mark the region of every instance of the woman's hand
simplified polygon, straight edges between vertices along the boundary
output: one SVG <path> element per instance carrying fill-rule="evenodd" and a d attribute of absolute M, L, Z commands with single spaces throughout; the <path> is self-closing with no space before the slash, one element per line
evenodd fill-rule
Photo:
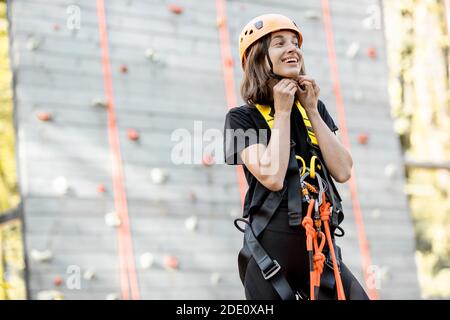
<path fill-rule="evenodd" d="M 297 88 L 298 86 L 297 97 L 301 104 L 307 112 L 310 111 L 316 111 L 317 109 L 318 101 L 320 90 L 316 83 L 314 79 L 308 76 L 303 75 L 299 75 L 297 79 Z"/>
<path fill-rule="evenodd" d="M 288 113 L 290 114 L 296 93 L 298 89 L 298 85 L 296 81 L 292 79 L 284 78 L 277 83 L 273 88 L 274 103 L 275 111 L 277 114 L 284 113 Z"/>

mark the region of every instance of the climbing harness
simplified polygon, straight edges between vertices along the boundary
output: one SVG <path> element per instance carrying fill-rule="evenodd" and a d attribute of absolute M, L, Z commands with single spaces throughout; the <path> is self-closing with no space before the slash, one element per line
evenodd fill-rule
<path fill-rule="evenodd" d="M 305 110 L 297 100 L 296 105 L 299 110 L 308 133 L 307 141 L 311 148 L 309 148 L 312 155 L 309 168 L 302 157 L 295 154 L 295 142 L 291 140 L 289 161 L 286 176 L 282 190 L 277 192 L 270 192 L 259 209 L 258 213 L 250 216 L 249 220 L 239 218 L 234 221 L 236 228 L 244 233 L 244 245 L 239 253 L 238 260 L 241 280 L 244 284 L 247 263 L 253 256 L 265 280 L 270 281 L 275 290 L 283 300 L 308 299 L 308 296 L 301 292 L 293 290 L 282 273 L 280 264 L 269 256 L 258 240 L 258 236 L 262 233 L 279 206 L 286 192 L 288 193 L 288 218 L 290 227 L 295 228 L 305 227 L 307 238 L 307 249 L 309 261 L 310 279 L 310 288 L 309 299 L 314 300 L 318 298 L 321 284 L 330 289 L 336 288 L 338 299 L 343 300 L 345 296 L 340 275 L 340 249 L 334 242 L 332 234 L 339 237 L 344 235 L 344 231 L 339 225 L 343 218 L 341 199 L 326 169 L 321 160 L 321 155 L 317 140 Z M 271 130 L 273 126 L 273 117 L 270 106 L 256 104 L 256 107 L 263 117 Z M 302 202 L 308 202 L 308 209 L 306 215 L 302 216 Z M 317 187 L 305 180 L 309 177 L 317 181 Z M 328 257 L 323 253 L 327 242 Z M 323 177 L 317 172 L 316 168 L 323 171 Z M 246 225 L 243 229 L 237 222 L 241 222 Z M 303 164 L 299 169 L 297 159 Z M 336 234 L 335 230 L 340 230 L 340 234 Z M 334 275 L 330 274 L 332 269 Z"/>

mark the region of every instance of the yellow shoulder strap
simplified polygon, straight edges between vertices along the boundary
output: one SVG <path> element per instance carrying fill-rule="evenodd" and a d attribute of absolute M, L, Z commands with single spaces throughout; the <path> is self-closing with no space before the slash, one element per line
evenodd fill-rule
<path fill-rule="evenodd" d="M 273 126 L 273 121 L 274 119 L 270 114 L 271 109 L 270 106 L 257 104 L 256 103 L 256 107 L 261 114 L 264 118 L 271 130 Z"/>
<path fill-rule="evenodd" d="M 302 116 L 303 121 L 307 130 L 309 140 L 313 146 L 318 147 L 318 142 L 309 119 L 305 110 L 298 100 L 297 99 L 296 104 L 296 105 Z M 271 130 L 273 126 L 273 121 L 274 119 L 270 114 L 271 109 L 270 106 L 258 104 L 256 104 L 256 107 L 261 114 L 264 118 Z"/>
<path fill-rule="evenodd" d="M 312 146 L 318 148 L 318 142 L 309 119 L 305 110 L 297 99 L 296 104 L 298 109 L 301 114 L 302 118 L 308 133 L 308 140 Z M 268 125 L 272 130 L 274 117 L 270 115 L 271 108 L 267 105 L 255 104 L 256 107 L 263 117 Z M 315 178 L 315 156 L 311 157 L 310 170 L 310 174 L 311 178 Z M 296 155 L 296 159 L 300 160 L 302 163 L 302 171 L 301 176 L 305 173 L 306 166 L 305 162 L 302 157 Z M 317 164 L 317 168 L 321 169 L 321 165 Z"/>
<path fill-rule="evenodd" d="M 309 119 L 305 110 L 298 100 L 296 102 L 297 107 L 301 114 L 303 119 L 303 121 L 307 130 L 309 139 L 313 146 L 318 147 L 318 142 Z"/>

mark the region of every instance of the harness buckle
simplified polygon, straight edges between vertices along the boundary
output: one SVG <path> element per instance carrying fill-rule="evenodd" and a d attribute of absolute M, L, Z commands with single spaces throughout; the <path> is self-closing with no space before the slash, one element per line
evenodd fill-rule
<path fill-rule="evenodd" d="M 294 211 L 292 212 L 288 212 L 288 216 L 289 226 L 294 227 L 300 226 L 301 224 L 302 217 L 300 213 Z"/>
<path fill-rule="evenodd" d="M 267 271 L 266 270 L 262 271 L 262 274 L 265 280 L 267 280 L 271 278 L 278 273 L 278 271 L 282 268 L 276 260 L 273 260 L 273 264 L 271 265 Z"/>

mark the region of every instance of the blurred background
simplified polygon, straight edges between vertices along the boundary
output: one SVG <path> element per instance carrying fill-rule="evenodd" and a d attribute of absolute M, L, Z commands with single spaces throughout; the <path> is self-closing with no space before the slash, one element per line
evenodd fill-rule
<path fill-rule="evenodd" d="M 244 299 L 244 292 L 238 276 L 237 255 L 242 243 L 242 235 L 233 225 L 233 220 L 241 215 L 241 202 L 246 186 L 240 169 L 223 164 L 221 151 L 224 117 L 229 108 L 244 104 L 239 96 L 240 71 L 237 42 L 239 31 L 251 18 L 264 13 L 282 13 L 294 19 L 304 35 L 303 49 L 307 72 L 321 87 L 321 99 L 339 127 L 340 139 L 353 155 L 354 171 L 351 181 L 337 185 L 343 199 L 346 237 L 338 240 L 344 260 L 374 299 L 450 299 L 450 147 L 449 143 L 450 3 L 446 0 L 307 0 L 303 1 L 283 0 L 109 0 L 4 0 L 0 2 L 0 299 Z M 174 160 L 180 146 L 189 152 L 183 164 Z M 220 133 L 213 147 L 209 143 Z"/>

